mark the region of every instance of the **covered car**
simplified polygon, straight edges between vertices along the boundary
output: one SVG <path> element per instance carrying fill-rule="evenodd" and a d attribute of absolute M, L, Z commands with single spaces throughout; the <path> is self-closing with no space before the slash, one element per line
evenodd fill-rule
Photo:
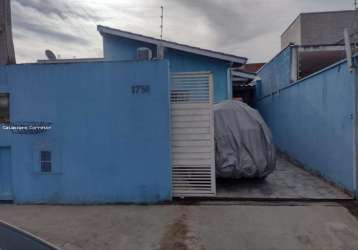
<path fill-rule="evenodd" d="M 215 146 L 215 153 L 216 173 L 217 177 L 228 178 L 264 178 L 274 171 L 276 163 L 276 155 L 271 132 L 261 116 L 257 111 L 241 101 L 230 100 L 214 105 Z"/>

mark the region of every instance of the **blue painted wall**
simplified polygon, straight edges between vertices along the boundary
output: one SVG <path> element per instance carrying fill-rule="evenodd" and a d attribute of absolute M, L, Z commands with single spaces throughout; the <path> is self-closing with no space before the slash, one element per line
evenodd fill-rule
<path fill-rule="evenodd" d="M 14 134 L 0 127 L 0 147 L 11 146 L 13 195 L 16 202 L 91 203 L 124 202 L 155 202 L 171 199 L 171 182 L 169 98 L 169 70 L 167 61 L 149 61 L 147 62 L 117 62 L 41 65 L 15 65 L 0 68 L 0 91 L 10 91 L 11 121 L 44 121 L 53 123 L 51 131 L 37 135 L 24 135 Z M 40 172 L 39 154 L 41 150 L 51 150 L 53 155 L 53 173 L 45 174 Z M 150 85 L 150 94 L 132 94 L 131 85 Z"/>
<path fill-rule="evenodd" d="M 286 50 L 268 64 L 259 74 L 262 79 L 261 86 L 262 92 L 258 94 L 257 106 L 272 131 L 276 145 L 281 149 L 310 169 L 318 172 L 326 178 L 351 191 L 353 187 L 352 172 L 352 122 L 351 118 L 352 112 L 352 76 L 348 71 L 346 62 L 340 62 L 298 82 L 291 83 L 287 80 L 290 74 L 287 65 L 282 65 L 284 61 L 288 64 L 290 53 Z M 270 95 L 270 89 L 278 84 L 280 91 Z"/>
<path fill-rule="evenodd" d="M 213 75 L 214 85 L 214 98 L 215 102 L 219 102 L 228 99 L 227 90 L 227 71 L 230 66 L 229 62 L 185 52 L 167 48 L 165 51 L 165 59 L 170 60 L 170 72 L 181 72 L 204 71 L 211 71 Z M 156 46 L 151 44 L 105 34 L 103 37 L 103 48 L 105 60 L 134 60 L 136 57 L 136 50 L 140 47 L 147 47 L 151 49 L 155 58 L 156 54 Z"/>
<path fill-rule="evenodd" d="M 137 48 L 143 47 L 150 48 L 152 52 L 153 57 L 156 57 L 157 51 L 156 46 L 152 44 L 133 40 L 125 38 L 117 37 L 109 35 L 103 35 L 103 42 L 104 50 L 103 48 L 104 58 L 107 60 L 123 61 L 126 60 L 135 60 L 136 58 Z"/>
<path fill-rule="evenodd" d="M 11 162 L 11 151 L 10 147 L 0 147 L 0 200 L 12 200 L 12 181 Z"/>
<path fill-rule="evenodd" d="M 258 82 L 258 86 L 256 88 L 256 95 L 259 99 L 265 96 L 270 95 L 287 86 L 290 84 L 291 70 L 291 48 L 287 47 L 278 54 L 273 60 L 266 64 L 260 69 L 259 74 L 260 78 L 264 80 L 264 85 L 262 82 Z"/>

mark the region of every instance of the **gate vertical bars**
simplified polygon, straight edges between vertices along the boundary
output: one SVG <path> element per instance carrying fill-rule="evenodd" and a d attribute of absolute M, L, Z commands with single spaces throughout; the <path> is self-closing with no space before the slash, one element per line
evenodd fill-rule
<path fill-rule="evenodd" d="M 172 181 L 173 197 L 215 196 L 216 192 L 215 171 L 214 135 L 213 114 L 213 80 L 211 72 L 185 72 L 181 73 L 173 73 L 171 76 L 171 93 L 172 145 Z"/>

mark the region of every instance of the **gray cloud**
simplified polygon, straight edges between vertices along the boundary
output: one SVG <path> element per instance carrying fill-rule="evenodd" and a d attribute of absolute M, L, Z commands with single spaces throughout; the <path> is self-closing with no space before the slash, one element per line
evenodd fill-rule
<path fill-rule="evenodd" d="M 194 1 L 188 0 L 176 0 L 177 3 L 185 7 L 187 11 L 199 14 L 203 22 L 206 22 L 211 32 L 215 33 L 216 41 L 219 46 L 226 45 L 249 40 L 256 36 L 271 31 L 263 25 L 252 25 L 256 22 L 258 24 L 261 22 L 255 17 L 251 17 L 248 13 L 248 11 L 257 9 L 261 5 L 262 1 L 252 0 L 247 0 L 235 1 L 229 0 L 224 2 L 219 0 L 198 0 Z M 271 23 L 271 27 L 273 27 L 275 23 Z"/>
<path fill-rule="evenodd" d="M 75 0 L 12 0 L 13 26 L 17 59 L 21 62 L 33 61 L 43 56 L 43 50 L 48 47 L 64 57 L 88 57 L 101 56 L 101 38 L 96 29 L 96 23 L 119 28 L 146 35 L 158 37 L 160 33 L 159 27 L 160 5 L 164 5 L 165 9 L 164 30 L 164 38 L 170 40 L 248 57 L 250 61 L 267 61 L 280 50 L 280 35 L 293 19 L 301 12 L 345 9 L 352 8 L 352 0 L 209 0 Z"/>
<path fill-rule="evenodd" d="M 97 40 L 93 38 L 93 35 L 87 31 L 88 27 L 92 26 L 93 34 L 96 34 L 94 21 L 92 15 L 87 15 L 82 11 L 77 12 L 73 10 L 68 10 L 68 3 L 64 0 L 55 1 L 41 0 L 12 0 L 12 11 L 13 29 L 16 55 L 19 62 L 23 62 L 34 61 L 43 57 L 43 51 L 48 48 L 55 50 L 59 54 L 69 57 L 78 56 L 85 56 L 83 48 L 87 48 L 87 52 L 95 49 Z"/>
<path fill-rule="evenodd" d="M 84 19 L 89 20 L 99 20 L 99 17 L 95 15 L 92 11 L 83 9 L 78 5 L 76 6 L 82 9 L 77 9 L 72 5 L 70 5 L 68 1 L 64 0 L 54 0 L 56 1 L 50 0 L 12 0 L 15 2 L 21 5 L 21 6 L 29 8 L 37 12 L 41 13 L 45 15 L 54 15 L 62 19 L 67 19 L 71 17 Z"/>
<path fill-rule="evenodd" d="M 91 43 L 89 40 L 76 35 L 74 35 L 53 29 L 53 27 L 45 26 L 41 24 L 37 23 L 29 23 L 23 20 L 16 19 L 13 24 L 19 29 L 26 30 L 34 36 L 39 35 L 43 38 L 46 39 L 53 39 L 61 41 L 64 43 L 75 43 L 87 46 Z M 24 35 L 19 36 L 19 33 L 15 33 L 17 34 L 16 38 L 24 39 L 27 37 Z"/>
<path fill-rule="evenodd" d="M 175 9 L 184 15 L 189 14 L 191 18 L 181 19 L 183 30 L 191 39 L 185 38 L 199 45 L 217 50 L 240 55 L 248 57 L 250 61 L 267 61 L 280 51 L 280 35 L 290 23 L 301 12 L 323 11 L 348 9 L 352 8 L 352 0 L 241 0 L 174 0 L 175 6 L 169 6 Z M 169 29 L 168 34 L 170 38 L 185 39 L 184 35 L 172 33 Z M 203 29 L 207 31 L 200 33 L 199 29 Z"/>

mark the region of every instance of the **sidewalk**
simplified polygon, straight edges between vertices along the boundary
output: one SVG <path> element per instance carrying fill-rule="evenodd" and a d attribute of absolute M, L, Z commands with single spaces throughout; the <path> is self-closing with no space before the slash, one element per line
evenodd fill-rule
<path fill-rule="evenodd" d="M 289 206 L 284 204 L 232 205 L 225 203 L 221 205 L 213 205 L 207 202 L 207 205 L 189 206 L 172 205 L 162 206 L 32 206 L 0 205 L 0 220 L 4 220 L 22 228 L 64 249 L 90 249 L 163 250 L 183 250 L 252 249 L 256 250 L 275 249 L 320 249 L 324 250 L 337 249 L 354 250 L 358 249 L 358 220 L 351 215 L 347 209 L 335 203 L 313 204 L 308 203 L 296 206 Z"/>

